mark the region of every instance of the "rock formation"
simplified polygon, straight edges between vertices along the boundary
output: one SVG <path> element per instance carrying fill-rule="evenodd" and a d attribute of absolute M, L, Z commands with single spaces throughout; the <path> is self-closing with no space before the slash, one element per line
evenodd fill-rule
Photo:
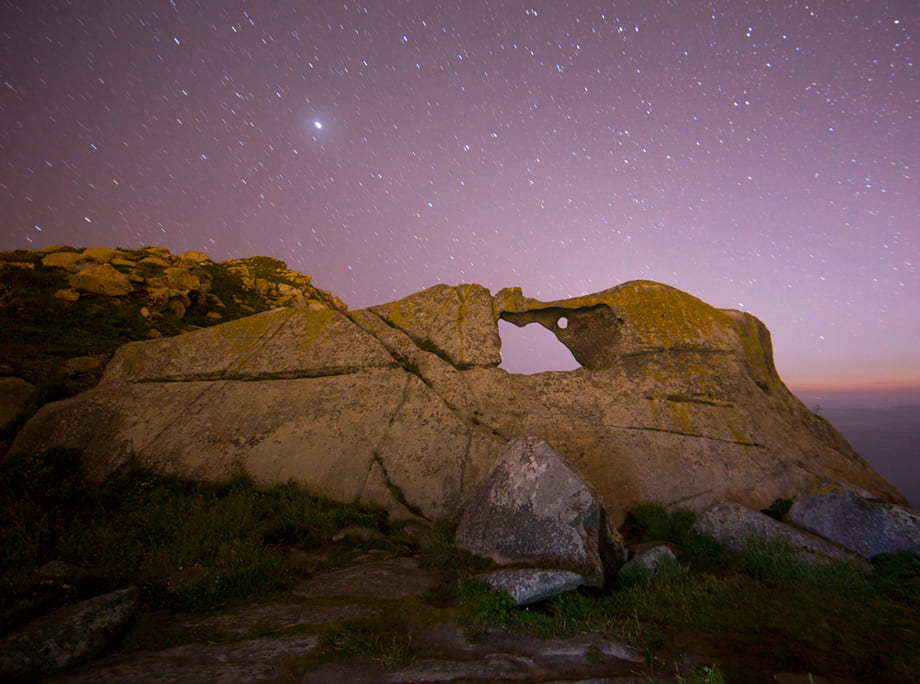
<path fill-rule="evenodd" d="M 512 437 L 532 434 L 554 446 L 578 474 L 599 492 L 615 526 L 640 500 L 700 509 L 723 500 L 760 508 L 823 477 L 859 486 L 890 502 L 906 503 L 902 495 L 869 467 L 827 422 L 816 416 L 788 391 L 775 371 L 768 329 L 749 313 L 716 309 L 685 293 L 658 283 L 637 280 L 588 296 L 552 302 L 525 298 L 518 287 L 492 295 L 479 285 L 436 286 L 399 301 L 351 312 L 331 304 L 281 309 L 168 338 L 127 344 L 117 351 L 97 388 L 42 408 L 17 436 L 13 451 L 65 446 L 83 449 L 89 472 L 99 478 L 132 458 L 163 472 L 219 481 L 242 466 L 256 481 L 268 484 L 293 478 L 335 499 L 378 503 L 397 515 L 457 519 L 464 503 Z M 578 371 L 515 375 L 500 369 L 499 318 L 521 326 L 533 322 L 550 329 L 583 365 Z M 129 268 L 113 257 L 110 264 L 131 271 L 147 261 L 163 281 L 146 293 L 193 285 L 166 272 L 176 258 L 149 253 Z M 202 285 L 199 256 L 180 259 Z M 277 287 L 250 276 L 254 289 Z M 61 267 L 78 269 L 85 252 Z M 182 297 L 162 295 L 167 303 Z"/>
<path fill-rule="evenodd" d="M 40 251 L 23 251 L 0 254 L 0 267 L 14 271 L 42 271 L 47 280 L 59 282 L 54 297 L 70 302 L 77 302 L 85 296 L 133 300 L 145 318 L 154 326 L 164 314 L 170 314 L 181 320 L 191 311 L 195 320 L 210 314 L 212 320 L 221 320 L 229 312 L 234 319 L 238 309 L 250 313 L 281 306 L 303 309 L 344 311 L 347 307 L 338 299 L 312 285 L 310 277 L 286 268 L 284 262 L 266 257 L 232 260 L 215 265 L 206 254 L 192 251 L 174 255 L 164 248 L 154 246 L 131 250 L 91 247 L 80 250 L 59 245 L 54 245 Z"/>

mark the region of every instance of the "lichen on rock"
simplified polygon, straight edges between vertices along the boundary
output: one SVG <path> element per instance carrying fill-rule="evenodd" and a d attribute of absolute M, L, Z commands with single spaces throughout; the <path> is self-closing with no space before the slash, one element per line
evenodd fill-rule
<path fill-rule="evenodd" d="M 165 330 L 171 301 L 205 327 L 179 336 L 133 342 L 117 350 L 98 387 L 77 397 L 41 408 L 18 435 L 12 450 L 38 450 L 52 446 L 81 447 L 100 473 L 134 454 L 153 469 L 217 480 L 242 462 L 259 483 L 281 482 L 290 477 L 337 498 L 379 503 L 393 511 L 454 519 L 512 438 L 529 434 L 548 442 L 602 496 L 614 526 L 641 500 L 700 509 L 727 500 L 758 510 L 820 478 L 851 482 L 892 503 L 907 503 L 899 491 L 868 466 L 827 422 L 816 417 L 785 387 L 774 368 L 768 328 L 749 314 L 717 309 L 677 289 L 647 281 L 632 281 L 595 294 L 549 302 L 526 298 L 518 287 L 494 295 L 480 285 L 439 285 L 394 302 L 348 313 L 342 303 L 278 261 L 264 257 L 215 264 L 190 255 L 178 259 L 163 249 L 120 250 L 104 267 L 135 274 L 134 305 L 147 314 L 141 330 Z M 534 322 L 549 328 L 584 366 L 576 371 L 517 375 L 501 370 L 499 319 L 522 325 Z M 168 268 L 195 275 L 199 290 L 151 286 Z M 59 252 L 79 255 L 62 259 L 72 266 L 86 257 L 70 247 L 31 256 L 35 264 Z M 62 286 L 72 274 L 62 266 L 41 266 L 59 272 Z M 265 311 L 280 298 L 298 306 Z"/>

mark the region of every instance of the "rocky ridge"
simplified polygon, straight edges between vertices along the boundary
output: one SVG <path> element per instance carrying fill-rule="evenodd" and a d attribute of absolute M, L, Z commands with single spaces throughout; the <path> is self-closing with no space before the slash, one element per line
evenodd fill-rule
<path fill-rule="evenodd" d="M 0 376 L 10 391 L 0 393 L 0 432 L 14 430 L 40 403 L 78 393 L 96 384 L 116 347 L 129 341 L 167 337 L 281 307 L 318 311 L 326 310 L 345 311 L 347 307 L 337 297 L 312 285 L 310 277 L 289 269 L 281 261 L 263 256 L 215 263 L 204 253 L 190 251 L 174 255 L 164 248 L 153 246 L 134 250 L 93 247 L 79 249 L 55 244 L 43 250 L 22 250 L 0 253 Z"/>

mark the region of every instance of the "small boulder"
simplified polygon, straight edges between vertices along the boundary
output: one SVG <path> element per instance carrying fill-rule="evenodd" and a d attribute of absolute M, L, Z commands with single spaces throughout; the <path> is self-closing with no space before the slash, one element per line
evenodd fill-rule
<path fill-rule="evenodd" d="M 49 672 L 65 668 L 92 657 L 110 645 L 135 614 L 139 597 L 138 588 L 131 587 L 92 598 L 74 605 L 65 606 L 29 622 L 0 639 L 0 675 L 4 678 L 34 678 Z"/>
<path fill-rule="evenodd" d="M 148 289 L 146 299 L 148 312 L 161 313 L 165 311 L 171 312 L 179 318 L 183 317 L 186 310 L 191 306 L 191 302 L 185 291 L 173 288 L 159 287 L 153 287 Z"/>
<path fill-rule="evenodd" d="M 87 247 L 82 253 L 84 257 L 92 260 L 99 264 L 111 262 L 117 253 L 117 250 L 111 248 L 99 247 Z"/>
<path fill-rule="evenodd" d="M 566 570 L 581 576 L 583 585 L 603 586 L 606 570 L 625 560 L 625 547 L 618 535 L 610 527 L 605 510 L 592 491 L 549 444 L 535 437 L 521 437 L 510 441 L 488 475 L 473 495 L 460 521 L 456 536 L 456 546 L 489 558 L 502 565 L 516 564 L 527 565 L 540 570 Z"/>
<path fill-rule="evenodd" d="M 69 302 L 74 302 L 78 301 L 80 297 L 80 293 L 75 290 L 71 288 L 67 288 L 58 290 L 54 293 L 54 297 Z"/>
<path fill-rule="evenodd" d="M 170 262 L 166 259 L 159 256 L 153 255 L 145 257 L 138 262 L 143 265 L 150 266 L 165 268 L 170 266 Z"/>
<path fill-rule="evenodd" d="M 91 267 L 69 276 L 70 287 L 76 291 L 111 296 L 123 296 L 129 294 L 133 289 L 129 278 L 115 269 L 109 263 Z"/>
<path fill-rule="evenodd" d="M 101 376 L 104 367 L 104 363 L 95 357 L 89 356 L 82 356 L 80 357 L 73 357 L 63 362 L 62 366 L 62 370 L 67 376 L 84 375 L 92 375 Z"/>
<path fill-rule="evenodd" d="M 200 279 L 193 273 L 185 269 L 173 267 L 169 267 L 164 270 L 165 284 L 167 288 L 186 291 L 197 290 L 200 286 Z"/>
<path fill-rule="evenodd" d="M 207 254 L 201 252 L 195 251 L 186 251 L 176 256 L 182 259 L 186 260 L 190 260 L 200 264 L 201 263 L 205 263 L 211 261 Z"/>
<path fill-rule="evenodd" d="M 0 377 L 0 431 L 4 431 L 13 426 L 16 420 L 27 412 L 38 396 L 37 388 L 23 379 L 16 377 Z"/>
<path fill-rule="evenodd" d="M 84 266 L 88 264 L 94 263 L 92 259 L 85 256 L 81 253 L 65 251 L 66 252 L 55 252 L 48 254 L 41 259 L 44 266 L 58 267 L 73 272 L 78 271 Z"/>
<path fill-rule="evenodd" d="M 168 249 L 164 247 L 152 245 L 142 247 L 142 251 L 155 255 L 164 259 L 170 259 L 172 255 Z"/>
<path fill-rule="evenodd" d="M 641 575 L 653 575 L 662 564 L 678 562 L 674 553 L 666 544 L 655 544 L 640 551 L 621 568 L 619 575 L 621 581 L 632 581 Z"/>
<path fill-rule="evenodd" d="M 797 496 L 787 516 L 788 520 L 868 559 L 876 555 L 908 551 L 920 556 L 920 515 L 904 507 L 874 500 L 871 494 L 857 488 L 828 480 L 820 480 Z"/>
<path fill-rule="evenodd" d="M 574 590 L 587 584 L 583 575 L 567 570 L 507 569 L 484 574 L 476 577 L 495 589 L 509 595 L 517 606 L 526 606 L 546 600 L 558 594 Z"/>

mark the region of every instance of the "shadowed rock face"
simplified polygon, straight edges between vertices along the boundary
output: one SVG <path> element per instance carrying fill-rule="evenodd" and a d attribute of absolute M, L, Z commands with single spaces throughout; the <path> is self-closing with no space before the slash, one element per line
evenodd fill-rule
<path fill-rule="evenodd" d="M 901 494 L 872 470 L 827 422 L 813 414 L 783 386 L 773 364 L 769 333 L 761 322 L 747 313 L 716 309 L 681 291 L 655 283 L 636 280 L 593 295 L 552 302 L 524 298 L 519 287 L 492 295 L 479 285 L 437 286 L 392 303 L 352 312 L 277 310 L 173 338 L 128 344 L 117 352 L 98 387 L 76 397 L 43 407 L 19 434 L 12 450 L 34 450 L 58 445 L 82 448 L 91 474 L 101 477 L 132 456 L 163 472 L 219 481 L 240 465 L 264 485 L 293 478 L 333 498 L 379 503 L 396 515 L 457 518 L 468 496 L 489 470 L 510 439 L 532 434 L 551 444 L 602 497 L 615 526 L 639 500 L 701 508 L 722 500 L 758 508 L 800 490 L 820 476 L 862 487 L 891 502 L 906 503 Z M 576 371 L 514 376 L 500 369 L 499 317 L 521 326 L 534 321 L 550 329 L 584 366 Z"/>

